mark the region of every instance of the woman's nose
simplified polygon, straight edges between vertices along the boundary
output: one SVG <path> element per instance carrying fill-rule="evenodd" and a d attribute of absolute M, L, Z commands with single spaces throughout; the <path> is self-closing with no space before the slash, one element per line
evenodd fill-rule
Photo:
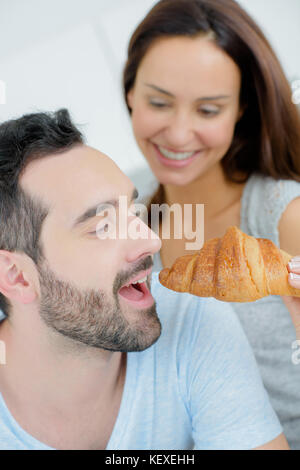
<path fill-rule="evenodd" d="M 187 147 L 194 138 L 195 129 L 194 128 L 194 120 L 186 113 L 176 113 L 171 117 L 165 130 L 165 136 L 170 147 L 175 150 L 186 150 Z"/>

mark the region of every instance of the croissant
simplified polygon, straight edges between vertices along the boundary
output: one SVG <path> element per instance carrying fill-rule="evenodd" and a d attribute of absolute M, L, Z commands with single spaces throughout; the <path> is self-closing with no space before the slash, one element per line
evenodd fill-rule
<path fill-rule="evenodd" d="M 223 237 L 211 239 L 205 243 L 200 251 L 192 255 L 183 256 L 178 258 L 170 269 L 164 269 L 160 271 L 159 276 L 160 283 L 169 289 L 179 292 L 187 292 L 202 297 L 214 297 L 219 300 L 231 302 L 251 302 L 269 295 L 277 295 L 300 296 L 300 289 L 293 288 L 289 285 L 287 264 L 292 256 L 277 247 L 271 240 L 249 236 L 233 225 L 228 229 Z"/>

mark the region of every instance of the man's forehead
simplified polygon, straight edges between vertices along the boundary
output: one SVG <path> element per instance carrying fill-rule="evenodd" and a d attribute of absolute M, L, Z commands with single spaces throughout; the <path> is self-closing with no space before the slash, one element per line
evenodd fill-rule
<path fill-rule="evenodd" d="M 31 191 L 50 194 L 53 187 L 60 190 L 75 190 L 74 184 L 81 184 L 82 186 L 96 182 L 97 184 L 108 185 L 116 181 L 120 183 L 127 178 L 112 160 L 106 155 L 90 147 L 84 145 L 80 145 L 60 154 L 46 156 L 33 161 L 29 163 L 21 177 L 20 181 L 23 188 Z"/>
<path fill-rule="evenodd" d="M 109 157 L 102 153 L 90 147 L 83 145 L 78 145 L 72 149 L 58 155 L 46 156 L 32 162 L 28 165 L 20 179 L 21 186 L 32 195 L 40 199 L 51 207 L 64 211 L 66 210 L 74 212 L 77 207 L 92 203 L 98 198 L 115 198 L 122 194 L 127 194 L 133 186 L 129 179 Z"/>

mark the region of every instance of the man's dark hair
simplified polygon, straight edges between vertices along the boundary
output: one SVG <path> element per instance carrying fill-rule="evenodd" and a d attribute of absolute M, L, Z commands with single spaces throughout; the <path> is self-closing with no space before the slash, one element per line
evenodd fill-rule
<path fill-rule="evenodd" d="M 42 256 L 42 251 L 39 240 L 42 224 L 48 213 L 48 208 L 21 188 L 19 184 L 19 179 L 26 166 L 32 161 L 47 156 L 61 153 L 79 144 L 83 144 L 84 140 L 82 135 L 72 122 L 69 113 L 66 109 L 61 109 L 53 113 L 35 113 L 25 115 L 18 119 L 10 120 L 0 125 L 0 250 L 25 253 L 37 263 Z M 10 309 L 10 304 L 5 296 L 0 293 L 0 308 L 8 316 Z"/>

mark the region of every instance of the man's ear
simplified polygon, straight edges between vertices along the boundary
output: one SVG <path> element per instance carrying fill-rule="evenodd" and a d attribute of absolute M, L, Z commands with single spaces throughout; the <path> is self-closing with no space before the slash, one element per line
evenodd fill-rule
<path fill-rule="evenodd" d="M 0 250 L 0 292 L 10 300 L 24 304 L 32 303 L 37 298 L 37 293 L 33 282 L 30 278 L 30 273 L 24 261 L 24 255 L 3 250 Z"/>

